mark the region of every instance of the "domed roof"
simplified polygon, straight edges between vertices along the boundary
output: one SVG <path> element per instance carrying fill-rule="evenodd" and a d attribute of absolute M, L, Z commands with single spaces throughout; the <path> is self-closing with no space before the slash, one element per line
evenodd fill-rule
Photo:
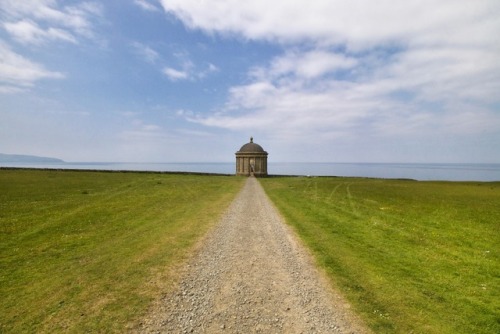
<path fill-rule="evenodd" d="M 243 145 L 238 152 L 257 153 L 266 153 L 263 148 L 259 145 L 253 142 L 253 137 L 251 137 L 250 140 L 250 142 Z"/>

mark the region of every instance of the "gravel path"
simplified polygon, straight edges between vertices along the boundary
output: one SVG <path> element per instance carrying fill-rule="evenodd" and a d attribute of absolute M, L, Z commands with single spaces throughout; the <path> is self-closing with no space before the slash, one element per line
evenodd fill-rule
<path fill-rule="evenodd" d="M 349 312 L 347 303 L 329 288 L 324 278 L 315 268 L 311 257 L 284 222 L 256 179 L 250 177 L 215 229 L 211 232 L 189 264 L 176 291 L 162 299 L 135 330 L 140 333 L 368 333 L 357 318 Z"/>

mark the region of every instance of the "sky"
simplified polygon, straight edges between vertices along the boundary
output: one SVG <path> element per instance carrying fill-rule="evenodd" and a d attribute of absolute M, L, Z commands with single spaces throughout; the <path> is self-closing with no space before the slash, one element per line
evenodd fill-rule
<path fill-rule="evenodd" d="M 315 162 L 500 163 L 500 0 L 343 0 L 252 0 L 117 0 L 95 1 L 31 0 L 0 0 L 0 153 L 56 157 L 71 162 L 232 162 L 236 151 L 252 137 L 269 153 L 269 162 Z"/>

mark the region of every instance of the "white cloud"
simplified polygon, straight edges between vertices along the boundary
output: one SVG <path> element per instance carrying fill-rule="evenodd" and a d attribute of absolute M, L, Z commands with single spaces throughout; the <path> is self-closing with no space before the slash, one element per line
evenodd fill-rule
<path fill-rule="evenodd" d="M 176 111 L 176 115 L 180 117 L 191 117 L 195 114 L 190 110 L 179 109 L 177 110 Z"/>
<path fill-rule="evenodd" d="M 88 38 L 94 38 L 93 20 L 102 16 L 102 5 L 92 2 L 84 2 L 71 6 L 62 6 L 55 0 L 3 0 L 0 4 L 3 13 L 2 17 L 5 22 L 4 26 L 9 33 L 17 40 L 23 43 L 30 44 L 30 43 L 39 44 L 45 41 L 54 40 L 62 40 L 73 43 L 77 42 L 76 36 Z"/>
<path fill-rule="evenodd" d="M 0 0 L 0 18 L 2 22 L 1 26 L 13 40 L 26 46 L 42 46 L 50 43 L 61 42 L 77 44 L 80 38 L 90 39 L 100 42 L 94 33 L 94 23 L 102 17 L 102 6 L 95 2 L 81 2 L 74 5 L 64 5 L 56 0 Z M 3 60 L 1 66 L 0 79 L 2 83 L 1 92 L 6 93 L 13 93 L 23 91 L 31 87 L 38 81 L 42 79 L 57 79 L 64 78 L 63 73 L 46 70 L 43 66 L 32 61 L 25 57 L 15 53 L 5 40 L 0 46 Z"/>
<path fill-rule="evenodd" d="M 310 60 L 316 58 L 309 52 L 282 55 L 272 60 L 268 66 L 251 70 L 252 83 L 233 87 L 229 90 L 229 98 L 224 109 L 211 115 L 187 116 L 189 120 L 209 126 L 215 126 L 239 131 L 257 129 L 271 133 L 278 138 L 299 140 L 304 137 L 325 135 L 350 137 L 375 136 L 420 136 L 437 131 L 450 134 L 465 133 L 461 120 L 469 119 L 468 133 L 480 133 L 486 131 L 494 131 L 500 127 L 500 118 L 483 105 L 497 98 L 493 91 L 500 88 L 498 79 L 492 79 L 491 90 L 478 81 L 479 76 L 475 70 L 468 73 L 467 68 L 463 71 L 455 71 L 458 66 L 448 52 L 443 52 L 443 58 L 428 60 L 424 54 L 405 52 L 393 62 L 382 63 L 378 60 L 363 56 L 342 63 L 350 72 L 341 78 L 327 77 L 320 80 L 303 80 L 329 72 L 328 68 L 320 64 L 316 67 L 307 68 L 318 63 Z M 477 82 L 480 86 L 467 88 L 469 82 Z M 478 118 L 470 123 L 472 113 Z M 447 61 L 454 65 L 446 68 Z M 336 59 L 336 55 L 331 53 L 332 59 Z M 320 58 L 329 58 L 322 54 Z"/>
<path fill-rule="evenodd" d="M 159 11 L 159 8 L 146 0 L 134 0 L 134 3 L 140 7 L 142 9 L 147 11 L 154 12 Z"/>
<path fill-rule="evenodd" d="M 184 80 L 189 78 L 189 74 L 185 71 L 177 70 L 173 68 L 169 67 L 165 67 L 163 70 L 163 72 L 169 79 L 173 81 Z"/>
<path fill-rule="evenodd" d="M 44 79 L 60 79 L 64 78 L 64 74 L 46 69 L 41 65 L 33 62 L 18 54 L 11 50 L 9 46 L 0 41 L 0 91 L 6 93 L 13 93 L 22 91 L 33 86 L 35 82 Z"/>
<path fill-rule="evenodd" d="M 213 64 L 209 63 L 208 66 L 208 71 L 211 72 L 215 72 L 219 71 L 218 67 Z"/>
<path fill-rule="evenodd" d="M 132 43 L 132 45 L 136 53 L 146 61 L 153 64 L 157 61 L 160 57 L 159 53 L 150 47 L 141 43 L 137 42 Z"/>
<path fill-rule="evenodd" d="M 219 71 L 219 68 L 213 64 L 212 63 L 208 63 L 206 68 L 197 73 L 196 76 L 200 79 L 202 79 L 213 73 L 215 73 Z"/>
<path fill-rule="evenodd" d="M 139 42 L 132 42 L 131 46 L 136 54 L 149 63 L 158 66 L 163 74 L 170 80 L 175 82 L 176 81 L 186 80 L 193 81 L 201 80 L 214 73 L 218 72 L 219 68 L 214 64 L 207 62 L 204 66 L 195 64 L 191 59 L 189 53 L 185 51 L 179 50 L 172 52 L 172 56 L 169 63 L 177 65 L 178 66 L 167 65 L 163 65 L 164 61 L 163 57 L 161 56 L 159 52 L 144 44 Z"/>
<path fill-rule="evenodd" d="M 159 125 L 155 124 L 147 123 L 140 119 L 134 118 L 130 123 L 125 130 L 120 133 L 119 136 L 124 139 L 128 138 L 129 140 L 134 138 L 139 139 L 147 139 L 162 138 L 167 135 Z"/>
<path fill-rule="evenodd" d="M 343 55 L 320 50 L 316 50 L 303 53 L 293 52 L 289 53 L 284 56 L 274 60 L 271 66 L 271 72 L 278 76 L 292 73 L 297 76 L 309 79 L 313 79 L 337 70 L 348 69 L 354 67 L 358 61 L 354 58 L 350 58 Z"/>
<path fill-rule="evenodd" d="M 432 100 L 443 100 L 472 99 L 478 102 L 487 103 L 498 99 L 496 92 L 500 91 L 500 64 L 497 60 L 500 53 L 489 50 L 446 46 L 431 48 L 415 48 L 402 53 L 395 62 L 385 67 L 386 72 L 377 75 L 385 76 L 400 88 L 413 90 L 418 93 L 421 99 Z"/>
<path fill-rule="evenodd" d="M 73 43 L 77 43 L 75 37 L 70 33 L 64 30 L 56 28 L 49 28 L 45 30 L 39 27 L 38 24 L 30 20 L 22 20 L 15 23 L 5 23 L 4 26 L 7 32 L 12 35 L 12 37 L 22 43 L 31 44 L 40 44 L 46 41 L 51 40 L 61 40 Z"/>
<path fill-rule="evenodd" d="M 461 40 L 465 38 L 477 37 L 490 43 L 495 39 L 496 26 L 500 20 L 498 15 L 500 4 L 494 0 L 463 1 L 449 0 L 434 1 L 430 0 L 384 1 L 369 1 L 318 0 L 305 2 L 301 0 L 278 0 L 274 1 L 258 0 L 243 2 L 236 0 L 223 0 L 214 2 L 191 0 L 161 0 L 164 10 L 175 15 L 185 24 L 194 29 L 201 29 L 208 32 L 229 33 L 236 33 L 250 39 L 276 40 L 287 43 L 294 43 L 298 41 L 309 41 L 332 45 L 346 45 L 351 48 L 358 49 L 404 40 L 417 43 L 446 43 L 450 38 Z"/>
<path fill-rule="evenodd" d="M 200 80 L 205 78 L 209 75 L 219 71 L 218 67 L 211 63 L 207 63 L 205 67 L 201 68 L 192 62 L 190 58 L 188 53 L 184 52 L 175 52 L 174 56 L 179 64 L 180 70 L 169 66 L 165 66 L 161 71 L 172 81 L 185 80 L 189 80 L 193 81 Z"/>
<path fill-rule="evenodd" d="M 239 36 L 245 39 L 269 41 L 280 44 L 284 49 L 284 53 L 249 70 L 248 83 L 230 88 L 229 97 L 224 108 L 212 114 L 198 114 L 187 119 L 206 125 L 236 130 L 258 129 L 282 138 L 318 138 L 344 136 L 361 138 L 368 136 L 425 138 L 436 133 L 448 134 L 492 132 L 500 129 L 500 115 L 493 105 L 500 103 L 500 45 L 497 40 L 500 29 L 500 2 L 493 0 L 466 1 L 446 0 L 436 2 L 431 0 L 385 1 L 336 1 L 332 0 L 304 1 L 296 0 L 256 1 L 221 0 L 216 3 L 191 0 L 161 0 L 164 10 L 175 16 L 191 29 L 198 29 L 208 34 L 216 33 L 228 38 Z M 466 132 L 463 121 L 473 125 Z"/>

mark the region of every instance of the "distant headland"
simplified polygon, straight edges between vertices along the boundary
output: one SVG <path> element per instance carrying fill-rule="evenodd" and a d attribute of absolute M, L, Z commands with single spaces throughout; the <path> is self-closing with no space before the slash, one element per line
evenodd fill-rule
<path fill-rule="evenodd" d="M 10 154 L 6 154 L 0 153 L 0 163 L 4 162 L 7 163 L 64 163 L 64 161 L 60 159 L 48 157 L 44 157 L 28 155 Z"/>

